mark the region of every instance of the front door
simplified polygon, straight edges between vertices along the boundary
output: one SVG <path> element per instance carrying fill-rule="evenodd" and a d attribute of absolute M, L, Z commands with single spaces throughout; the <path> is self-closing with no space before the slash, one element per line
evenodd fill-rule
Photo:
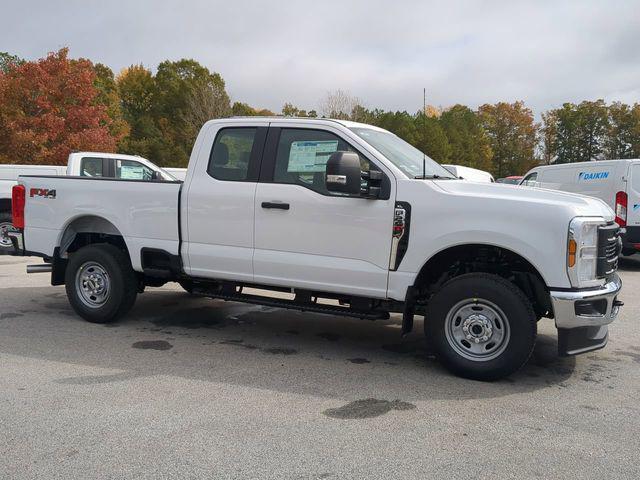
<path fill-rule="evenodd" d="M 305 128 L 278 128 L 270 127 L 260 180 L 257 186 L 255 202 L 255 230 L 254 279 L 259 283 L 320 291 L 337 292 L 380 298 L 386 298 L 392 231 L 395 185 L 388 181 L 387 199 L 373 199 L 341 196 L 330 193 L 325 186 L 326 162 L 332 152 L 339 150 L 356 150 L 336 131 L 329 127 Z M 379 168 L 359 152 L 363 170 Z"/>

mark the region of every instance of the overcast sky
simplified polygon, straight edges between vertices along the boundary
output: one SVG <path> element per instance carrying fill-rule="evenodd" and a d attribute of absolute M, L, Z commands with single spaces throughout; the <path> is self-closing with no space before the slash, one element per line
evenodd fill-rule
<path fill-rule="evenodd" d="M 423 86 L 427 88 L 428 103 L 436 105 L 466 104 L 474 107 L 485 102 L 524 100 L 536 113 L 567 101 L 603 98 L 608 101 L 640 102 L 640 1 L 605 0 L 599 1 L 451 1 L 429 2 L 424 0 L 356 1 L 244 1 L 240 0 L 172 1 L 93 1 L 17 0 L 3 3 L 0 16 L 0 49 L 32 60 L 67 45 L 72 57 L 85 57 L 108 65 L 116 72 L 129 65 L 141 63 L 153 70 L 163 59 L 193 58 L 222 75 L 232 99 L 279 111 L 285 101 L 306 109 L 317 108 L 327 91 L 341 88 L 362 99 L 366 106 L 414 112 L 421 107 Z"/>

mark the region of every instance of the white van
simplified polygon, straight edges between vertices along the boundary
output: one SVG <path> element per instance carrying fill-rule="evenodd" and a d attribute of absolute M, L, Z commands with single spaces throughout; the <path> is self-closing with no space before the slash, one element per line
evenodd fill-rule
<path fill-rule="evenodd" d="M 489 183 L 495 182 L 494 177 L 488 172 L 473 168 L 464 166 L 447 164 L 441 165 L 444 167 L 454 175 L 457 177 L 462 179 L 476 182 Z"/>
<path fill-rule="evenodd" d="M 622 227 L 626 227 L 626 233 L 622 235 L 623 243 L 623 254 L 629 255 L 640 251 L 640 159 L 620 159 L 614 160 L 573 163 L 535 167 L 526 173 L 520 185 L 532 186 L 581 194 L 599 198 L 609 205 L 615 212 L 616 216 L 615 221 Z"/>

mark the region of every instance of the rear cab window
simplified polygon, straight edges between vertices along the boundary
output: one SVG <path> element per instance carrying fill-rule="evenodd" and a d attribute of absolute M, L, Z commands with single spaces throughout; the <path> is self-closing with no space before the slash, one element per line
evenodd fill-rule
<path fill-rule="evenodd" d="M 80 172 L 80 176 L 91 177 L 103 177 L 107 176 L 106 172 L 105 163 L 106 163 L 103 158 L 91 157 L 84 157 L 81 159 Z"/>

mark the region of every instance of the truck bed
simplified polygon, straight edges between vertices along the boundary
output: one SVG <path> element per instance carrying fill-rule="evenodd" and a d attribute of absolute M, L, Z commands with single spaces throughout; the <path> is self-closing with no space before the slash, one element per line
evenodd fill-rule
<path fill-rule="evenodd" d="M 98 217 L 112 223 L 115 234 L 120 234 L 126 241 L 134 270 L 142 271 L 140 250 L 145 247 L 159 249 L 175 255 L 179 254 L 179 196 L 182 183 L 165 181 L 149 182 L 130 180 L 65 176 L 21 176 L 20 180 L 26 187 L 25 230 L 25 250 L 53 256 L 55 246 L 59 245 L 66 228 L 84 228 Z"/>

